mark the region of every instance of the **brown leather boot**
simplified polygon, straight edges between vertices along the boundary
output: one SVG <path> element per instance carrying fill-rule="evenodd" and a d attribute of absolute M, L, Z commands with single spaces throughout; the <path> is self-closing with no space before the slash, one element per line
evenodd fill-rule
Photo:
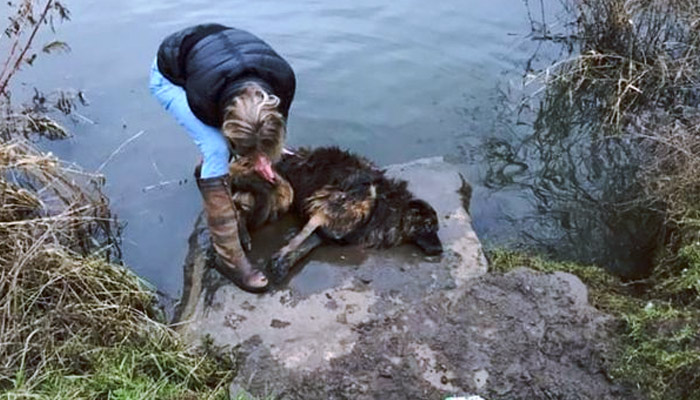
<path fill-rule="evenodd" d="M 213 246 L 218 256 L 218 260 L 215 264 L 216 269 L 242 289 L 251 292 L 264 292 L 270 287 L 267 277 L 260 271 L 252 267 L 245 254 L 240 241 L 238 223 L 238 216 L 233 202 L 228 184 L 228 176 L 212 178 L 197 179 L 197 183 L 202 196 Z"/>

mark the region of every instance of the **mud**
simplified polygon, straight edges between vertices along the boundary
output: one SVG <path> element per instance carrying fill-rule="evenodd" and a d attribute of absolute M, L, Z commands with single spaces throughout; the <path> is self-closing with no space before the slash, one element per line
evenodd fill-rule
<path fill-rule="evenodd" d="M 438 258 L 427 258 L 408 246 L 386 251 L 373 251 L 350 247 L 328 247 L 317 250 L 282 288 L 260 296 L 244 293 L 220 278 L 215 271 L 205 268 L 208 240 L 200 219 L 193 233 L 185 277 L 202 285 L 192 284 L 181 305 L 181 331 L 194 342 L 208 334 L 218 344 L 236 347 L 240 360 L 238 373 L 232 385 L 233 392 L 245 391 L 262 398 L 301 399 L 442 399 L 451 395 L 479 395 L 486 399 L 615 399 L 640 398 L 613 384 L 603 372 L 613 338 L 607 317 L 588 305 L 586 288 L 576 276 L 565 274 L 541 275 L 523 268 L 505 275 L 485 275 L 487 265 L 467 211 L 468 191 L 463 186 L 458 167 L 436 158 L 388 168 L 391 172 L 408 180 L 412 189 L 435 206 L 441 219 L 441 238 L 447 253 Z M 264 261 L 266 251 L 273 251 L 298 226 L 292 219 L 273 226 L 254 235 L 255 261 Z"/>
<path fill-rule="evenodd" d="M 330 360 L 325 366 L 312 370 L 301 370 L 281 365 L 258 336 L 244 342 L 240 350 L 245 359 L 234 384 L 235 390 L 245 389 L 255 395 L 270 395 L 282 399 L 441 399 L 451 395 L 479 394 L 486 399 L 628 399 L 642 397 L 613 383 L 604 373 L 605 360 L 611 350 L 611 331 L 607 317 L 589 306 L 581 294 L 586 289 L 577 277 L 568 274 L 540 275 L 524 268 L 505 275 L 486 275 L 466 284 L 453 299 L 441 292 L 421 301 L 405 305 L 391 314 L 358 324 L 353 328 L 359 336 L 350 353 Z"/>

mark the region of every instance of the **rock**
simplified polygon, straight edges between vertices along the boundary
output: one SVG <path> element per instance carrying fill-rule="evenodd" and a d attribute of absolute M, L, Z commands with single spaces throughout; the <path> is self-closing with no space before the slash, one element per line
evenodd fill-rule
<path fill-rule="evenodd" d="M 472 227 L 469 212 L 469 205 L 471 194 L 471 187 L 465 182 L 456 165 L 444 161 L 442 157 L 437 157 L 418 160 L 404 164 L 388 166 L 387 175 L 409 181 L 409 189 L 418 197 L 426 201 L 435 207 L 441 220 L 440 237 L 445 248 L 450 250 L 447 257 L 454 256 L 459 258 L 450 272 L 456 284 L 460 285 L 472 278 L 483 274 L 486 270 L 486 263 L 480 242 Z"/>
<path fill-rule="evenodd" d="M 318 249 L 283 289 L 262 295 L 248 294 L 218 278 L 212 269 L 205 275 L 206 286 L 195 307 L 185 304 L 180 309 L 193 311 L 183 317 L 182 332 L 193 340 L 209 334 L 218 345 L 239 345 L 240 368 L 231 388 L 265 398 L 271 395 L 281 399 L 407 399 L 443 399 L 448 396 L 483 395 L 486 399 L 572 398 L 618 398 L 619 392 L 601 372 L 601 361 L 607 339 L 606 318 L 588 305 L 585 286 L 572 274 L 540 275 L 522 269 L 504 276 L 483 276 L 487 265 L 478 239 L 472 230 L 470 217 L 464 206 L 465 192 L 458 168 L 436 157 L 388 168 L 389 173 L 408 180 L 412 191 L 435 206 L 441 221 L 440 235 L 446 252 L 440 259 L 427 258 L 410 246 L 382 251 L 365 250 L 355 247 L 329 247 Z M 256 250 L 271 253 L 281 244 L 279 237 L 295 223 L 288 221 L 256 233 L 253 245 Z M 190 262 L 203 263 L 199 246 L 205 245 L 200 223 L 193 235 Z M 204 268 L 186 264 L 186 270 L 198 271 Z M 265 254 L 251 256 L 264 260 Z"/>
<path fill-rule="evenodd" d="M 462 396 L 466 393 L 477 393 L 487 399 L 618 399 L 643 398 L 613 384 L 603 372 L 611 336 L 608 317 L 581 301 L 572 293 L 570 283 L 581 284 L 576 276 L 556 274 L 544 275 L 522 268 L 505 275 L 485 275 L 466 283 L 463 287 L 436 293 L 382 315 L 363 313 L 360 323 L 350 320 L 357 335 L 347 353 L 341 354 L 317 354 L 321 362 L 311 368 L 286 365 L 275 347 L 265 345 L 267 338 L 258 335 L 243 343 L 242 352 L 247 357 L 235 382 L 258 396 L 274 395 L 281 399 L 376 399 L 443 399 L 448 396 Z"/>

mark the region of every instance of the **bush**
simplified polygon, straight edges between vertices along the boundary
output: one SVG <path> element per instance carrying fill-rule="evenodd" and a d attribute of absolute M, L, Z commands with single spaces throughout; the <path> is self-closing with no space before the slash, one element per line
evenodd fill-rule
<path fill-rule="evenodd" d="M 114 236 L 115 221 L 110 216 L 107 202 L 100 192 L 100 179 L 38 151 L 25 141 L 0 142 L 0 318 L 0 389 L 4 392 L 0 398 L 80 398 L 91 399 L 114 398 L 226 398 L 226 384 L 235 369 L 231 357 L 213 357 L 211 352 L 202 353 L 184 344 L 175 333 L 157 319 L 158 313 L 154 294 L 148 285 L 124 267 L 110 262 L 116 258 L 118 243 Z"/>

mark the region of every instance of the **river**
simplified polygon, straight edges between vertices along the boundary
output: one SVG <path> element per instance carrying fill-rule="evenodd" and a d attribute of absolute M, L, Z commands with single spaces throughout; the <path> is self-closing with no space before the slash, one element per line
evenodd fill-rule
<path fill-rule="evenodd" d="M 181 265 L 187 250 L 187 239 L 202 204 L 191 173 L 198 158 L 197 150 L 179 126 L 162 110 L 147 90 L 148 71 L 161 39 L 177 29 L 203 22 L 217 22 L 249 30 L 263 38 L 291 63 L 297 74 L 297 92 L 289 120 L 290 145 L 337 145 L 357 152 L 383 165 L 408 161 L 422 157 L 446 155 L 460 162 L 465 175 L 475 186 L 472 213 L 476 230 L 485 241 L 506 242 L 514 229 L 504 226 L 502 217 L 522 214 L 527 207 L 519 191 L 489 192 L 480 183 L 483 174 L 479 146 L 494 130 L 503 113 L 502 91 L 521 81 L 526 64 L 543 51 L 541 42 L 531 40 L 530 13 L 548 18 L 559 10 L 554 6 L 542 13 L 539 6 L 516 0 L 446 0 L 431 2 L 413 0 L 336 2 L 312 0 L 287 1 L 275 0 L 241 1 L 187 0 L 73 0 L 64 2 L 71 11 L 72 20 L 57 26 L 56 34 L 45 33 L 40 40 L 59 39 L 68 42 L 71 52 L 41 57 L 18 77 L 29 95 L 33 86 L 43 89 L 72 88 L 84 91 L 91 105 L 80 108 L 67 124 L 74 137 L 46 145 L 56 154 L 91 171 L 102 167 L 112 208 L 125 224 L 123 248 L 125 262 L 163 292 L 176 296 L 182 285 Z"/>

